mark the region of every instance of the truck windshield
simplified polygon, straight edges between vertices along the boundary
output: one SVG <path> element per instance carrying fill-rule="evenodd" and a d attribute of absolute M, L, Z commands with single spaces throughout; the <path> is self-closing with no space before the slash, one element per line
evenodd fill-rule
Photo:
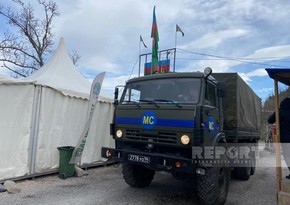
<path fill-rule="evenodd" d="M 164 79 L 156 79 L 140 81 L 139 82 L 127 83 L 126 87 L 120 100 L 121 104 L 125 104 L 148 103 L 152 102 L 155 103 L 164 103 L 197 104 L 199 101 L 200 95 L 201 79 L 197 78 L 168 78 Z"/>

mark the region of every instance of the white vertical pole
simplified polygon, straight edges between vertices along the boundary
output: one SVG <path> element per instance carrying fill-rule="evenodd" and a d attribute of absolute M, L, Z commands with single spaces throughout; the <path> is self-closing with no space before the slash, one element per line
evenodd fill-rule
<path fill-rule="evenodd" d="M 31 125 L 30 138 L 28 152 L 29 156 L 28 160 L 29 170 L 29 174 L 34 174 L 35 170 L 35 164 L 37 148 L 37 144 L 39 127 L 39 121 L 40 113 L 41 101 L 42 87 L 38 85 L 35 85 L 34 94 L 33 104 L 32 113 Z"/>
<path fill-rule="evenodd" d="M 141 37 L 140 35 L 139 44 L 139 68 L 138 77 L 140 77 L 140 74 L 141 70 L 140 72 L 141 66 Z"/>

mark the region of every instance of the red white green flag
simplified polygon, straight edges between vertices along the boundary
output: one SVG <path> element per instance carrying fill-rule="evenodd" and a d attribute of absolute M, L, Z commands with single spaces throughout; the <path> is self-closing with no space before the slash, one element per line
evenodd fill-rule
<path fill-rule="evenodd" d="M 158 60 L 158 43 L 159 39 L 157 23 L 156 18 L 155 11 L 155 7 L 154 5 L 153 14 L 153 20 L 151 33 L 152 43 L 152 68 L 153 72 L 157 72 L 159 71 Z"/>
<path fill-rule="evenodd" d="M 184 35 L 184 33 L 178 25 L 176 23 L 176 32 L 181 32 L 182 34 L 182 38 Z"/>

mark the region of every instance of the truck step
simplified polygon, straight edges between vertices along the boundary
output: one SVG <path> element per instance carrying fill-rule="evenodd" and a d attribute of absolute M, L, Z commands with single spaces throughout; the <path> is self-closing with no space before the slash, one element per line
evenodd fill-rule
<path fill-rule="evenodd" d="M 290 195 L 290 179 L 284 178 L 286 179 L 282 179 L 281 184 L 281 191 L 284 192 L 289 193 Z"/>
<path fill-rule="evenodd" d="M 281 191 L 278 193 L 278 205 L 289 205 L 290 203 L 290 193 L 285 192 Z"/>

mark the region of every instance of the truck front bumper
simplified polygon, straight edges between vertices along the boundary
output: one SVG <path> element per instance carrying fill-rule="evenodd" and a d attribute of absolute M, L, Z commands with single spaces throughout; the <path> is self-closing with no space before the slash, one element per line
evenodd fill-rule
<path fill-rule="evenodd" d="M 196 168 L 191 159 L 188 159 L 177 156 L 173 156 L 168 154 L 152 153 L 143 152 L 132 150 L 113 149 L 113 148 L 102 147 L 102 157 L 117 162 L 125 163 L 136 164 L 142 165 L 150 169 L 158 171 L 176 172 L 180 172 L 192 174 L 195 173 Z"/>

